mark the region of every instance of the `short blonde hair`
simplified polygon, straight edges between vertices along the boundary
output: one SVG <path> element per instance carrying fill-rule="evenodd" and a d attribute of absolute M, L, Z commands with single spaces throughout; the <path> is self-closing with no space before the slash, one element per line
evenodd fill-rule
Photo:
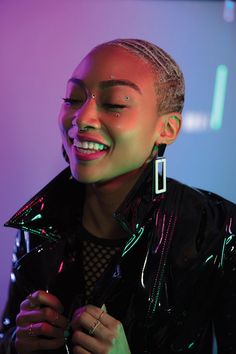
<path fill-rule="evenodd" d="M 179 66 L 171 56 L 158 46 L 148 41 L 139 39 L 116 39 L 111 41 L 103 43 L 95 47 L 94 50 L 104 46 L 121 47 L 141 58 L 151 65 L 153 71 L 155 76 L 155 80 L 154 83 L 157 95 L 158 105 L 158 113 L 163 114 L 173 112 L 182 112 L 184 104 L 184 98 L 185 86 L 183 74 Z"/>

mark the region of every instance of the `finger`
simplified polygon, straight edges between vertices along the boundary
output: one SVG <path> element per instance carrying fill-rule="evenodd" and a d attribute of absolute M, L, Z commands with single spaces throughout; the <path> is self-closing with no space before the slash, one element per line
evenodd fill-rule
<path fill-rule="evenodd" d="M 76 329 L 77 324 L 79 326 L 81 315 L 83 318 L 85 312 L 91 315 L 95 320 L 98 319 L 100 320 L 100 317 L 103 316 L 104 312 L 100 309 L 96 307 L 91 305 L 87 305 L 76 310 L 73 315 L 72 322 L 72 328 Z"/>
<path fill-rule="evenodd" d="M 45 322 L 41 322 L 43 323 L 38 323 L 32 324 L 32 322 L 29 326 L 21 327 L 17 327 L 16 333 L 17 337 L 25 337 L 30 338 L 40 336 L 44 336 L 52 338 L 64 338 L 64 330 L 59 328 L 57 328 Z"/>
<path fill-rule="evenodd" d="M 25 300 L 21 303 L 20 308 L 21 309 L 25 309 L 29 310 L 35 308 L 40 308 L 40 306 L 38 303 L 37 305 L 34 299 L 33 300 L 32 294 L 29 294 Z"/>
<path fill-rule="evenodd" d="M 94 318 L 99 319 L 100 322 L 106 327 L 113 329 L 120 325 L 120 322 L 115 319 L 115 318 L 111 316 L 100 308 L 92 305 L 88 305 L 85 307 L 85 311 L 92 315 Z"/>
<path fill-rule="evenodd" d="M 88 351 L 80 346 L 77 346 L 77 345 L 73 347 L 73 354 L 90 354 L 92 353 Z"/>
<path fill-rule="evenodd" d="M 96 326 L 97 319 L 88 312 L 86 311 L 86 307 L 84 307 L 84 308 L 76 310 L 71 323 L 71 326 L 73 330 L 83 329 L 87 331 L 89 331 L 95 324 Z"/>
<path fill-rule="evenodd" d="M 21 307 L 23 309 L 27 308 L 32 307 L 32 305 L 37 307 L 38 306 L 47 306 L 52 308 L 57 311 L 61 313 L 63 312 L 63 307 L 61 303 L 57 297 L 42 290 L 39 290 L 31 294 L 22 302 Z"/>
<path fill-rule="evenodd" d="M 95 337 L 98 339 L 102 339 L 104 342 L 111 343 L 118 332 L 118 327 L 110 329 L 109 327 L 104 326 L 102 322 L 99 320 L 95 318 L 89 313 L 85 311 L 81 312 L 79 312 L 79 316 L 73 318 L 71 325 L 72 325 L 72 329 L 75 331 L 79 330 L 83 331 L 85 330 L 90 337 Z"/>
<path fill-rule="evenodd" d="M 67 320 L 65 316 L 62 315 L 58 312 L 48 307 L 43 307 L 45 308 L 37 309 L 31 309 L 31 311 L 22 311 L 17 315 L 16 320 L 16 324 L 19 326 L 24 326 L 29 324 L 30 323 L 43 322 L 47 322 L 51 324 L 56 327 L 58 327 L 64 329 L 68 326 L 69 321 Z"/>
<path fill-rule="evenodd" d="M 92 337 L 89 335 L 81 331 L 75 331 L 72 337 L 72 341 L 74 345 L 73 354 L 74 353 L 81 353 L 77 350 L 81 349 L 79 350 L 84 349 L 86 354 L 87 350 L 90 353 L 101 353 L 105 352 L 104 349 L 104 345 L 99 340 L 94 337 Z M 78 351 L 74 351 L 74 350 L 76 350 Z"/>

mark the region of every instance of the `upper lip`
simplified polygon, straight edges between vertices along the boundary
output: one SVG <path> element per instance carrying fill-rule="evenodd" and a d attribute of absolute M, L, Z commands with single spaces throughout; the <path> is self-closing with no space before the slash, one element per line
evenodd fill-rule
<path fill-rule="evenodd" d="M 83 133 L 83 135 L 81 134 L 77 134 L 77 136 L 73 139 L 75 140 L 83 142 L 85 141 L 97 143 L 105 145 L 107 147 L 108 147 L 110 146 L 106 143 L 99 137 L 89 134 L 87 134 Z"/>

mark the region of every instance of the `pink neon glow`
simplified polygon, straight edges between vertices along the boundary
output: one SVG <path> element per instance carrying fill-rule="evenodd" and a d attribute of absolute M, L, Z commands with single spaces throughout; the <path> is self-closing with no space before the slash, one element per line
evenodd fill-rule
<path fill-rule="evenodd" d="M 63 268 L 64 263 L 63 260 L 60 264 L 60 266 L 58 272 L 58 273 L 62 273 L 61 272 Z"/>

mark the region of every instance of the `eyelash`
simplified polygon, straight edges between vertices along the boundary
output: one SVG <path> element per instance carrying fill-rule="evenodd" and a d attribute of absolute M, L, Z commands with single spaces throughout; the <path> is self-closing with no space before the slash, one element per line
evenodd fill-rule
<path fill-rule="evenodd" d="M 104 107 L 108 109 L 109 110 L 114 111 L 121 110 L 127 107 L 125 105 L 115 104 L 108 103 L 104 103 L 103 106 Z"/>
<path fill-rule="evenodd" d="M 64 103 L 71 106 L 73 105 L 77 105 L 82 103 L 83 102 L 75 99 L 69 98 L 63 98 Z"/>
<path fill-rule="evenodd" d="M 108 103 L 103 103 L 102 106 L 109 110 L 113 111 L 119 110 L 121 110 L 127 107 L 124 105 Z M 71 106 L 76 105 L 83 104 L 83 101 L 78 100 L 70 98 L 63 98 L 64 103 L 67 105 Z"/>

